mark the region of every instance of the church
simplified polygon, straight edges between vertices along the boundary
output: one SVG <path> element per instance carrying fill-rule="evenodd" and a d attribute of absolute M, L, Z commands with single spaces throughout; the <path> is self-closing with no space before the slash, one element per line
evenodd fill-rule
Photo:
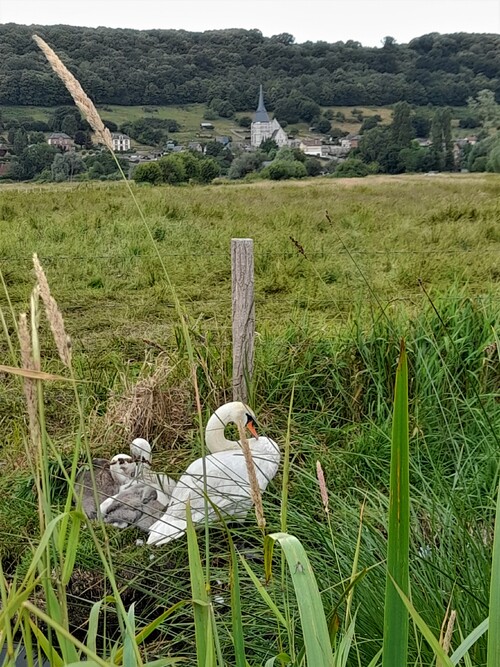
<path fill-rule="evenodd" d="M 258 107 L 256 111 L 254 120 L 251 125 L 251 145 L 254 147 L 259 147 L 261 143 L 267 139 L 273 139 L 279 147 L 288 145 L 288 138 L 286 133 L 276 119 L 270 120 L 269 116 L 264 104 L 263 89 L 261 84 L 260 89 Z"/>

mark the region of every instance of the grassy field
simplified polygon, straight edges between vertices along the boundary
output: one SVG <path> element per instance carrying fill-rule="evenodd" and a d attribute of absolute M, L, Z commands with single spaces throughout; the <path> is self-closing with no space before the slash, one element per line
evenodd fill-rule
<path fill-rule="evenodd" d="M 389 473 L 391 407 L 400 336 L 406 337 L 410 367 L 411 602 L 438 636 L 448 603 L 457 613 L 452 648 L 487 616 L 494 508 L 498 474 L 499 393 L 500 364 L 496 336 L 499 321 L 500 179 L 493 175 L 441 175 L 308 180 L 298 183 L 224 184 L 206 187 L 133 187 L 184 311 L 193 346 L 204 415 L 231 396 L 230 238 L 251 236 L 255 243 L 257 344 L 251 399 L 264 430 L 284 447 L 288 410 L 293 393 L 288 528 L 306 545 L 329 617 L 346 620 L 345 591 L 355 554 L 363 502 L 359 568 L 368 570 L 355 588 L 356 632 L 348 667 L 366 667 L 381 645 Z M 132 433 L 152 438 L 157 466 L 176 477 L 200 451 L 186 348 L 173 298 L 148 236 L 123 183 L 0 187 L 0 267 L 11 304 L 2 292 L 0 306 L 6 321 L 0 347 L 4 360 L 17 355 L 13 313 L 27 310 L 34 281 L 30 254 L 37 251 L 72 340 L 73 366 L 93 456 L 124 450 Z M 7 576 L 26 573 L 37 529 L 36 498 L 26 449 L 24 400 L 17 380 L 5 376 L 0 387 L 0 417 L 3 426 L 2 475 L 0 482 L 0 551 Z M 110 530 L 108 538 L 118 579 L 128 603 L 134 601 L 140 622 L 190 595 L 186 543 L 181 540 L 157 551 L 135 546 L 135 531 Z M 299 666 L 300 643 L 289 649 L 249 578 L 241 573 L 242 616 L 250 665 L 261 666 L 282 650 L 292 651 Z M 87 530 L 81 532 L 69 593 L 71 626 L 84 638 L 89 604 L 107 591 L 94 545 Z M 68 462 L 74 449 L 79 419 L 72 392 L 59 382 L 45 390 L 47 429 L 57 451 Z M 211 531 L 210 575 L 221 601 L 214 614 L 222 629 L 221 650 L 230 665 L 232 653 L 227 608 L 228 550 L 219 530 Z M 191 656 L 194 644 L 191 610 L 185 608 L 155 630 L 148 655 Z M 251 521 L 234 531 L 236 542 L 262 577 L 262 537 Z M 263 497 L 269 533 L 280 528 L 281 472 Z M 279 580 L 269 585 L 268 592 L 293 625 L 300 625 L 290 589 Z M 41 321 L 43 370 L 65 374 L 46 323 Z M 133 423 L 125 419 L 137 382 L 150 387 L 154 408 L 136 412 Z M 434 665 L 431 650 L 416 631 L 411 631 L 410 665 Z M 331 520 L 324 514 L 315 473 L 316 460 L 323 464 L 330 496 Z M 470 665 L 486 666 L 485 637 L 470 650 Z M 53 505 L 59 507 L 64 496 L 64 482 L 54 480 Z"/>

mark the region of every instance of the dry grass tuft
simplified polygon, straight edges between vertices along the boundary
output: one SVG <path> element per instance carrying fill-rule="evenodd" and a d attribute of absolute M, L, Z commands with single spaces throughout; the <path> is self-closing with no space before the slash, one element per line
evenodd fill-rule
<path fill-rule="evenodd" d="M 104 124 L 91 100 L 85 92 L 79 82 L 69 70 L 65 66 L 54 51 L 52 50 L 44 40 L 37 35 L 33 35 L 33 39 L 43 52 L 52 68 L 57 75 L 63 82 L 80 111 L 88 121 L 95 133 L 97 140 L 113 152 L 113 145 L 110 131 Z"/>
<path fill-rule="evenodd" d="M 127 438 L 141 437 L 151 440 L 160 437 L 167 440 L 169 449 L 178 441 L 182 439 L 192 426 L 192 401 L 187 382 L 180 385 L 167 384 L 172 368 L 166 355 L 160 354 L 153 364 L 148 363 L 142 371 L 148 374 L 134 383 L 128 383 L 125 379 L 125 391 L 120 395 L 115 395 L 111 398 L 105 418 L 107 427 L 112 428 L 118 426 Z"/>
<path fill-rule="evenodd" d="M 33 262 L 41 297 L 44 304 L 47 317 L 61 360 L 69 368 L 71 365 L 71 346 L 69 336 L 66 334 L 63 317 L 55 299 L 51 294 L 47 279 L 36 253 L 33 256 Z"/>
<path fill-rule="evenodd" d="M 325 480 L 323 469 L 319 460 L 316 464 L 317 477 L 320 489 L 321 496 L 325 513 L 328 514 L 329 512 L 329 503 L 328 492 Z"/>
<path fill-rule="evenodd" d="M 450 606 L 448 606 L 441 628 L 439 642 L 447 656 L 448 655 L 451 647 L 451 643 L 456 617 L 456 610 L 450 610 Z M 436 663 L 436 667 L 442 667 L 442 661 L 438 658 Z"/>

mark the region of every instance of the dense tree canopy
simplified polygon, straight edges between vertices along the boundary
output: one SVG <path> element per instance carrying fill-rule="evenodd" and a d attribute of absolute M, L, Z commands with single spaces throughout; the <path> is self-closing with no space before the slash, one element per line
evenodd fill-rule
<path fill-rule="evenodd" d="M 460 33 L 447 35 L 432 33 L 415 39 L 406 45 L 398 45 L 392 37 L 386 37 L 381 48 L 364 47 L 353 41 L 331 43 L 319 42 L 294 43 L 293 36 L 286 33 L 267 38 L 258 30 L 233 29 L 198 33 L 179 30 L 136 30 L 61 26 L 25 26 L 6 24 L 0 26 L 0 104 L 57 106 L 71 103 L 62 84 L 53 73 L 31 38 L 32 33 L 38 33 L 53 47 L 97 103 L 130 105 L 181 104 L 197 102 L 210 103 L 225 115 L 255 107 L 258 85 L 262 82 L 266 91 L 269 111 L 276 105 L 285 121 L 290 112 L 286 102 L 301 97 L 303 105 L 301 116 L 307 121 L 317 115 L 317 106 L 386 105 L 401 101 L 422 105 L 464 105 L 481 90 L 491 89 L 500 100 L 500 35 Z"/>

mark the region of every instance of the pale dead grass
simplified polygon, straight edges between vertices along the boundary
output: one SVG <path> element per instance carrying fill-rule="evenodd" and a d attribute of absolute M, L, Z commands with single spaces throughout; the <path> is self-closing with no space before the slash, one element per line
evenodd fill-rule
<path fill-rule="evenodd" d="M 166 354 L 160 354 L 155 360 L 145 362 L 140 377 L 136 382 L 132 382 L 124 375 L 123 380 L 124 391 L 113 394 L 109 401 L 105 419 L 106 432 L 113 434 L 115 431 L 130 441 L 138 436 L 150 441 L 161 440 L 161 449 L 174 450 L 192 427 L 192 412 L 191 395 L 188 381 L 172 381 L 173 367 Z"/>

